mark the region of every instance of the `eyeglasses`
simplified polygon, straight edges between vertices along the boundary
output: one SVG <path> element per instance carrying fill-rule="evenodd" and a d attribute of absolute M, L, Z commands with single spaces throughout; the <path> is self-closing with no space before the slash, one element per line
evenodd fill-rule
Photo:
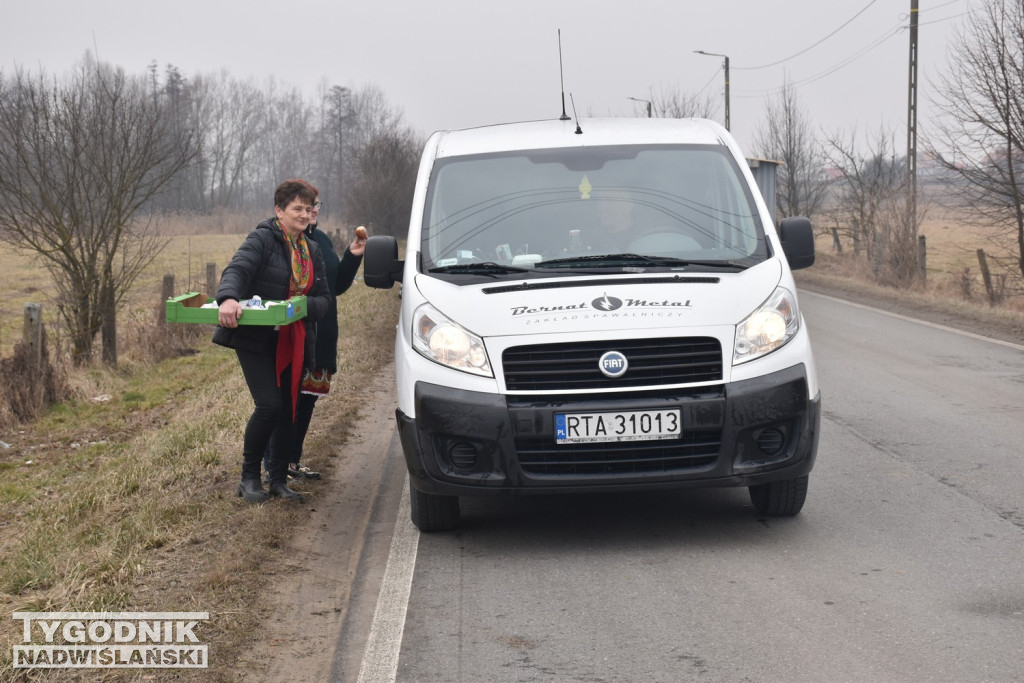
<path fill-rule="evenodd" d="M 321 207 L 322 203 L 321 201 L 317 201 L 313 203 L 312 208 L 314 210 L 319 210 Z"/>

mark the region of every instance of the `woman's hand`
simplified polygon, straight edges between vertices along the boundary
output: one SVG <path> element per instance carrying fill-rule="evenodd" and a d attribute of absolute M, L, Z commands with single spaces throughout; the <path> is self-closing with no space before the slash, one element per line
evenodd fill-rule
<path fill-rule="evenodd" d="M 236 328 L 243 311 L 241 305 L 237 300 L 231 299 L 226 299 L 220 304 L 218 317 L 219 323 L 222 327 L 229 328 Z"/>
<path fill-rule="evenodd" d="M 355 236 L 349 247 L 349 251 L 354 255 L 361 256 L 364 254 L 366 242 L 368 238 L 368 234 L 366 228 L 363 226 L 358 226 L 355 231 Z"/>

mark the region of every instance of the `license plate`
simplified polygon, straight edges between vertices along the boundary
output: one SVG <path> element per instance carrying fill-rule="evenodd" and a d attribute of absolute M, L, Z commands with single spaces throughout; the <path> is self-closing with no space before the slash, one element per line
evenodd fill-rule
<path fill-rule="evenodd" d="M 563 413 L 555 414 L 555 429 L 556 443 L 563 444 L 574 443 L 634 441 L 679 438 L 682 433 L 681 411 L 676 409 L 620 412 L 578 413 Z"/>

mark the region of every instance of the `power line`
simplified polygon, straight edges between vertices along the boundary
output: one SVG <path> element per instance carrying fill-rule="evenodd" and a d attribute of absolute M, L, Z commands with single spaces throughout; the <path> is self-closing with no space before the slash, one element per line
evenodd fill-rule
<path fill-rule="evenodd" d="M 904 21 L 908 15 L 902 15 L 899 22 L 866 46 L 838 63 L 822 71 L 797 81 L 792 81 L 786 85 L 793 88 L 809 85 L 833 74 L 859 59 L 880 46 L 891 38 L 906 30 L 908 26 Z M 759 98 L 780 93 L 785 86 L 755 91 L 733 90 L 734 96 L 744 99 Z M 919 23 L 921 26 L 944 22 L 968 15 L 969 11 L 947 17 Z M 949 0 L 951 1 L 930 9 L 935 9 L 959 2 L 962 0 Z"/>
<path fill-rule="evenodd" d="M 778 65 L 795 58 L 805 53 L 821 44 L 833 36 L 852 22 L 874 4 L 878 0 L 872 0 L 852 17 L 830 33 L 818 41 L 806 48 L 790 56 L 772 63 L 754 67 L 732 67 L 738 70 L 756 70 L 770 67 Z"/>
<path fill-rule="evenodd" d="M 933 11 L 942 7 L 944 7 L 953 4 L 957 4 L 963 0 L 949 0 L 946 2 L 941 4 L 924 10 L 920 10 L 920 13 L 924 13 L 929 11 Z"/>
<path fill-rule="evenodd" d="M 963 13 L 952 15 L 952 16 L 919 23 L 919 26 L 922 26 L 940 23 L 954 19 L 970 15 L 970 12 L 963 12 Z"/>
<path fill-rule="evenodd" d="M 715 73 L 695 94 L 695 97 L 700 95 L 710 86 L 712 82 L 716 81 L 718 77 L 718 73 Z"/>
<path fill-rule="evenodd" d="M 830 67 L 818 73 L 788 84 L 791 87 L 798 87 L 811 84 L 838 71 L 861 58 L 901 32 L 906 26 L 901 22 L 888 30 L 859 51 Z M 757 91 L 745 91 L 750 94 L 744 94 L 740 90 L 738 96 L 744 98 L 762 97 L 766 95 L 781 92 L 781 87 Z"/>
<path fill-rule="evenodd" d="M 892 37 L 908 28 L 904 20 L 909 17 L 902 14 L 900 23 L 886 31 L 883 35 L 873 41 L 867 46 L 839 63 L 820 72 L 800 80 L 789 83 L 790 87 L 796 87 L 811 84 L 840 70 L 878 47 Z M 735 70 L 754 70 L 766 68 L 781 64 L 805 53 L 829 39 L 852 22 L 874 4 L 877 0 L 872 0 L 844 23 L 820 40 L 806 48 L 782 60 L 756 67 L 731 67 Z M 738 91 L 738 96 L 742 98 L 749 98 L 760 97 L 770 93 L 776 93 L 781 92 L 782 87 L 758 91 Z M 969 15 L 969 11 L 950 16 L 920 23 L 921 26 L 945 22 Z M 933 11 L 937 9 L 962 2 L 964 0 L 950 0 L 928 10 Z M 706 89 L 711 82 L 710 80 L 701 90 Z"/>

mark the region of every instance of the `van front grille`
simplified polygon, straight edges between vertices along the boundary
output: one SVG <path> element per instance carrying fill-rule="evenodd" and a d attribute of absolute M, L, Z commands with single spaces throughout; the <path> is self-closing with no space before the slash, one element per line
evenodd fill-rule
<path fill-rule="evenodd" d="M 704 337 L 683 338 L 604 340 L 563 344 L 541 344 L 508 348 L 501 356 L 506 386 L 509 391 L 616 389 L 720 381 L 723 375 L 721 345 L 717 339 Z M 625 355 L 628 361 L 628 370 L 619 378 L 608 378 L 599 370 L 599 358 L 608 351 L 617 351 Z"/>
<path fill-rule="evenodd" d="M 719 430 L 687 433 L 681 440 L 665 441 L 566 444 L 554 444 L 550 438 L 516 438 L 516 446 L 521 469 L 530 475 L 590 475 L 627 476 L 632 474 L 665 473 L 710 467 L 715 464 L 721 444 Z"/>

